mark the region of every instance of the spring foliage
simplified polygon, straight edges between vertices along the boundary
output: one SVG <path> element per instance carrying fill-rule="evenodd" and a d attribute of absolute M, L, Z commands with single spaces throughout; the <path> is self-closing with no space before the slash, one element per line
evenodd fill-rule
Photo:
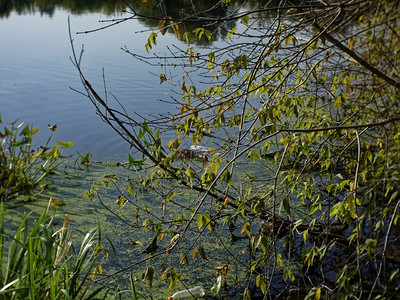
<path fill-rule="evenodd" d="M 165 9 L 163 18 L 154 18 L 155 26 L 145 47 L 150 56 L 143 57 L 130 53 L 135 57 L 153 64 L 152 51 L 157 48 L 157 42 L 168 30 L 182 42 L 171 55 L 160 60 L 160 84 L 172 83 L 179 88 L 180 98 L 176 100 L 177 111 L 154 120 L 135 120 L 104 101 L 86 79 L 80 65 L 80 57 L 74 52 L 75 62 L 88 96 L 104 119 L 129 143 L 146 158 L 151 172 L 143 175 L 142 185 L 148 187 L 163 186 L 160 196 L 161 217 L 150 217 L 141 225 L 155 233 L 160 244 L 168 234 L 172 239 L 155 253 L 180 256 L 180 264 L 188 263 L 188 255 L 206 261 L 215 254 L 212 249 L 202 246 L 200 237 L 209 231 L 222 236 L 228 235 L 248 242 L 240 254 L 227 251 L 225 264 L 219 270 L 215 293 L 221 293 L 221 279 L 234 275 L 228 270 L 237 265 L 245 265 L 248 272 L 247 282 L 242 282 L 242 295 L 248 300 L 259 290 L 265 295 L 292 294 L 318 299 L 332 297 L 373 298 L 377 296 L 390 298 L 396 295 L 399 284 L 396 241 L 400 200 L 399 195 L 400 138 L 399 134 L 400 108 L 399 90 L 400 14 L 398 1 L 339 1 L 272 2 L 262 6 L 221 1 L 214 8 L 220 12 L 214 16 L 211 10 L 171 17 Z M 171 289 L 182 275 L 178 273 L 179 265 L 171 262 L 171 266 L 162 271 L 162 278 L 169 279 Z M 211 40 L 222 34 L 226 42 L 218 42 L 209 50 L 193 45 L 195 40 Z M 179 202 L 180 191 L 190 189 L 196 193 L 195 200 L 190 203 Z M 179 205 L 181 212 L 166 220 L 165 205 Z M 177 76 L 169 76 L 168 67 L 181 66 L 184 71 Z M 190 31 L 185 30 L 185 22 L 201 22 L 202 26 Z M 174 138 L 164 142 L 161 130 L 173 130 Z M 207 153 L 195 153 L 197 145 L 207 145 Z M 132 14 L 150 21 L 152 16 L 144 16 L 132 9 Z M 144 164 L 130 157 L 131 166 Z M 195 150 L 186 149 L 192 143 Z"/>

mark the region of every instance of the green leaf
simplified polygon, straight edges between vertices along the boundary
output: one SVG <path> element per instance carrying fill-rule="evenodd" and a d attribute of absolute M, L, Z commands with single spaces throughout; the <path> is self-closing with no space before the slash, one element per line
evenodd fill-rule
<path fill-rule="evenodd" d="M 193 249 L 192 254 L 192 259 L 195 260 L 196 253 L 198 252 L 198 246 L 197 246 Z"/>
<path fill-rule="evenodd" d="M 195 29 L 194 28 L 193 32 L 193 34 L 194 32 L 198 39 L 199 40 L 201 40 L 201 38 L 205 32 L 205 29 L 200 27 Z"/>
<path fill-rule="evenodd" d="M 189 262 L 187 256 L 184 254 L 183 253 L 180 260 L 180 264 L 189 264 Z"/>
<path fill-rule="evenodd" d="M 267 286 L 266 281 L 263 274 L 259 274 L 259 276 L 258 274 L 256 278 L 256 282 L 257 288 L 258 286 L 261 290 L 263 294 L 265 294 Z"/>
<path fill-rule="evenodd" d="M 141 160 L 136 160 L 130 155 L 132 154 L 128 154 L 128 168 L 130 168 L 132 166 L 136 166 L 141 167 L 145 161 L 146 160 L 145 158 Z"/>
<path fill-rule="evenodd" d="M 229 40 L 232 34 L 233 35 L 234 35 L 236 31 L 236 29 L 234 26 L 228 33 L 226 37 L 226 40 Z"/>
<path fill-rule="evenodd" d="M 176 285 L 176 279 L 175 277 L 171 277 L 170 279 L 169 288 L 171 291 Z"/>
<path fill-rule="evenodd" d="M 211 41 L 212 36 L 211 31 L 207 30 L 205 30 L 205 35 L 209 42 L 210 41 Z"/>
<path fill-rule="evenodd" d="M 284 209 L 289 216 L 290 216 L 290 206 L 289 201 L 290 203 L 290 198 L 286 197 L 287 198 L 284 198 L 282 202 L 283 206 Z"/>
<path fill-rule="evenodd" d="M 192 259 L 195 260 L 196 253 L 198 253 L 201 258 L 208 261 L 208 260 L 205 253 L 204 248 L 199 246 L 197 246 L 193 249 L 192 254 Z"/>
<path fill-rule="evenodd" d="M 269 251 L 269 246 L 270 242 L 268 238 L 264 235 L 262 235 L 260 243 L 261 243 L 261 248 L 264 254 L 267 254 Z"/>
<path fill-rule="evenodd" d="M 39 126 L 37 126 L 37 127 L 31 130 L 31 135 L 32 135 L 36 134 L 39 130 Z"/>
<path fill-rule="evenodd" d="M 398 268 L 397 270 L 393 272 L 389 278 L 389 280 L 387 281 L 392 282 L 394 278 L 397 274 L 398 274 L 400 270 Z"/>
<path fill-rule="evenodd" d="M 251 300 L 251 294 L 250 290 L 246 288 L 244 291 L 243 298 L 243 300 Z"/>
<path fill-rule="evenodd" d="M 209 231 L 212 231 L 211 223 L 211 219 L 209 215 L 206 213 L 205 212 L 202 216 L 204 224 L 206 224 L 207 229 L 209 229 Z"/>
<path fill-rule="evenodd" d="M 249 224 L 248 222 L 244 224 L 241 229 L 240 234 L 244 233 L 245 232 L 249 238 L 250 238 L 252 234 L 251 233 L 251 229 L 250 222 Z"/>
<path fill-rule="evenodd" d="M 208 261 L 208 260 L 207 258 L 203 247 L 198 247 L 198 252 L 201 258 Z"/>
<path fill-rule="evenodd" d="M 249 16 L 247 15 L 243 15 L 245 16 L 241 17 L 241 21 L 248 27 L 249 20 Z"/>
<path fill-rule="evenodd" d="M 7 127 L 3 128 L 5 129 L 5 134 L 7 137 L 11 136 L 15 136 Z"/>
<path fill-rule="evenodd" d="M 128 186 L 125 190 L 130 196 L 134 196 L 134 193 L 131 187 L 132 186 Z"/>
<path fill-rule="evenodd" d="M 167 30 L 167 26 L 165 26 L 166 22 L 166 20 L 160 20 L 158 24 L 158 26 L 162 35 L 166 35 L 165 34 Z"/>
<path fill-rule="evenodd" d="M 148 266 L 144 272 L 143 277 L 147 284 L 150 290 L 152 288 L 152 284 L 153 280 L 154 271 L 153 267 L 149 266 L 149 268 Z"/>
<path fill-rule="evenodd" d="M 183 34 L 183 40 L 186 41 L 188 46 L 191 44 L 192 38 L 191 33 L 187 31 Z"/>
<path fill-rule="evenodd" d="M 281 254 L 278 254 L 276 260 L 277 263 L 279 267 L 282 267 L 283 265 L 282 257 Z"/>
<path fill-rule="evenodd" d="M 224 182 L 225 181 L 229 187 L 231 184 L 231 180 L 232 176 L 228 169 L 226 169 L 222 174 L 220 178 L 221 182 Z"/>
<path fill-rule="evenodd" d="M 193 182 L 191 181 L 195 178 L 195 174 L 196 174 L 194 170 L 191 168 L 187 168 L 189 169 L 186 169 L 185 173 L 187 176 L 190 182 Z"/>
<path fill-rule="evenodd" d="M 315 295 L 315 300 L 319 300 L 321 296 L 321 287 L 319 287 L 316 292 Z"/>
<path fill-rule="evenodd" d="M 173 30 L 178 41 L 180 39 L 179 34 L 179 28 L 178 24 L 174 22 L 171 19 L 170 23 L 171 27 Z"/>
<path fill-rule="evenodd" d="M 149 52 L 149 51 L 152 47 L 151 48 L 151 44 L 147 43 L 145 44 L 145 48 L 147 52 L 148 54 Z"/>
<path fill-rule="evenodd" d="M 74 142 L 62 142 L 58 141 L 57 143 L 59 144 L 64 148 L 68 148 L 74 145 Z"/>
<path fill-rule="evenodd" d="M 152 44 L 156 45 L 157 43 L 157 34 L 153 32 L 150 34 L 150 39 L 152 43 Z"/>
<path fill-rule="evenodd" d="M 31 131 L 29 127 L 29 125 L 26 125 L 22 131 L 21 131 L 20 135 L 28 135 L 32 132 Z"/>
<path fill-rule="evenodd" d="M 296 280 L 295 279 L 295 278 L 290 269 L 286 267 L 284 269 L 283 276 L 286 282 L 289 278 L 292 281 Z"/>
<path fill-rule="evenodd" d="M 203 225 L 203 217 L 202 215 L 198 215 L 196 221 L 198 228 L 198 229 L 202 229 L 201 228 Z"/>
<path fill-rule="evenodd" d="M 176 196 L 176 193 L 172 192 L 169 192 L 167 196 L 166 201 L 170 201 L 172 198 Z"/>
<path fill-rule="evenodd" d="M 89 152 L 84 156 L 80 155 L 81 160 L 81 164 L 88 164 L 90 163 L 89 159 L 90 155 L 90 152 Z"/>

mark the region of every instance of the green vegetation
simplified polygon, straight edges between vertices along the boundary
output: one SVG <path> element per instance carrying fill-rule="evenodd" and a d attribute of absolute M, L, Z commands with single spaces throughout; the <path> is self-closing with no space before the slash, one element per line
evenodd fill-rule
<path fill-rule="evenodd" d="M 100 232 L 91 231 L 85 235 L 78 247 L 74 246 L 70 225 L 69 215 L 65 215 L 62 227 L 56 230 L 52 224 L 53 218 L 49 216 L 48 208 L 41 214 L 34 224 L 30 225 L 29 214 L 22 220 L 14 236 L 5 233 L 4 206 L 1 201 L 0 230 L 0 299 L 93 299 L 108 288 L 104 285 L 94 284 L 94 280 L 102 273 L 102 264 L 109 254 L 101 243 Z"/>
<path fill-rule="evenodd" d="M 3 209 L 0 234 L 2 297 L 28 298 L 103 297 L 162 298 L 184 289 L 202 285 L 207 295 L 221 299 L 277 298 L 282 297 L 317 299 L 389 299 L 397 297 L 400 284 L 399 236 L 400 124 L 399 72 L 400 46 L 400 7 L 397 1 L 285 1 L 239 5 L 236 1 L 203 2 L 196 7 L 192 1 L 165 1 L 159 7 L 151 0 L 132 4 L 132 14 L 153 28 L 144 47 L 150 55 L 143 57 L 131 53 L 134 57 L 154 65 L 159 60 L 159 83 L 175 87 L 179 99 L 173 99 L 173 112 L 147 121 L 121 108 L 119 98 L 114 107 L 111 96 L 105 101 L 85 77 L 81 67 L 82 53 L 73 53 L 73 58 L 89 100 L 95 104 L 98 113 L 138 153 L 129 155 L 123 172 L 117 173 L 90 161 L 90 154 L 79 155 L 75 163 L 85 175 L 68 178 L 68 169 L 59 172 L 57 180 L 71 186 L 47 192 L 61 211 L 78 208 L 80 227 L 88 227 L 87 215 L 99 211 L 106 228 L 110 255 L 99 237 L 89 233 L 78 248 L 71 247 L 67 216 L 60 230 L 54 230 L 46 211 L 31 228 L 25 217 L 8 245 Z M 30 145 L 36 129 L 18 127 L 15 123 L 1 131 L 1 194 L 5 205 L 11 199 L 33 195 L 43 175 L 52 172 L 61 153 L 57 150 L 36 150 Z M 167 57 L 154 56 L 158 40 L 169 34 L 176 38 L 176 47 L 170 47 Z M 76 183 L 92 185 L 85 194 L 85 199 L 73 199 L 68 188 Z M 103 286 L 109 277 L 122 283 L 111 286 L 113 293 Z M 218 35 L 227 38 L 208 47 L 198 47 L 217 40 Z M 90 172 L 100 169 L 106 172 L 99 177 Z M 65 198 L 57 198 L 58 191 L 64 191 Z M 189 3 L 190 9 L 176 9 Z"/>
<path fill-rule="evenodd" d="M 50 182 L 44 180 L 48 175 L 53 174 L 59 165 L 59 161 L 65 149 L 71 147 L 73 143 L 58 142 L 50 149 L 50 143 L 57 126 L 49 126 L 51 133 L 44 146 L 36 148 L 33 144 L 33 139 L 39 128 L 32 129 L 29 125 L 24 126 L 17 120 L 6 126 L 0 132 L 0 264 L 0 299 L 74 299 L 79 298 L 91 299 L 101 294 L 106 296 L 107 286 L 95 283 L 97 276 L 102 273 L 102 264 L 108 256 L 108 252 L 101 243 L 100 232 L 91 231 L 84 236 L 80 245 L 75 246 L 76 238 L 72 238 L 69 214 L 65 215 L 62 227 L 57 229 L 52 225 L 54 218 L 49 215 L 50 204 L 56 206 L 66 205 L 51 197 L 47 207 L 34 221 L 33 212 L 23 216 L 14 234 L 12 230 L 15 226 L 13 218 L 23 215 L 14 210 L 17 205 L 22 210 L 22 205 L 35 200 L 35 206 L 40 204 L 41 195 L 46 194 Z M 38 188 L 40 182 L 44 184 Z"/>
<path fill-rule="evenodd" d="M 23 122 L 19 123 L 17 120 L 4 127 L 0 132 L 0 201 L 9 202 L 16 199 L 24 201 L 32 201 L 34 196 L 42 192 L 46 189 L 46 185 L 42 185 L 41 190 L 33 194 L 34 189 L 39 185 L 48 174 L 52 173 L 57 166 L 59 158 L 62 157 L 64 150 L 72 146 L 73 142 L 57 142 L 54 146 L 50 148 L 50 142 L 54 132 L 57 128 L 55 125 L 50 128 L 51 133 L 46 143 L 42 147 L 37 148 L 32 144 L 34 136 L 38 132 L 39 128 L 32 128 L 28 125 L 23 126 Z M 0 117 L 0 124 L 2 124 L 1 115 Z"/>
<path fill-rule="evenodd" d="M 163 9 L 145 47 L 149 57 L 132 56 L 155 64 L 152 52 L 168 28 L 183 42 L 166 57 L 160 58 L 160 83 L 176 86 L 181 99 L 174 101 L 179 110 L 153 120 L 129 117 L 126 111 L 103 100 L 84 76 L 80 55 L 74 52 L 74 60 L 89 98 L 95 104 L 99 114 L 135 149 L 146 159 L 146 173 L 142 173 L 141 187 L 155 190 L 159 196 L 152 201 L 159 207 L 138 209 L 136 219 L 144 217 L 146 221 L 135 223 L 130 216 L 120 217 L 125 223 L 144 228 L 153 234 L 142 257 L 149 262 L 161 257 L 169 257 L 163 269 L 145 267 L 144 278 L 150 282 L 157 275 L 169 281 L 170 288 L 174 289 L 177 282 L 187 282 L 191 276 L 202 282 L 201 276 L 184 273 L 186 264 L 193 260 L 192 271 L 202 265 L 202 269 L 219 270 L 213 292 L 222 296 L 249 299 L 261 294 L 266 297 L 285 296 L 315 298 L 391 298 L 398 294 L 399 281 L 398 238 L 400 151 L 399 121 L 400 101 L 399 94 L 400 14 L 398 1 L 273 1 L 257 6 L 236 6 L 232 1 L 221 1 L 215 6 L 226 11 L 226 15 L 214 17 L 211 7 L 188 17 L 184 12 L 173 16 Z M 238 22 L 227 34 L 227 41 L 216 44 L 209 50 L 192 45 L 195 40 L 212 40 L 226 22 Z M 119 202 L 123 208 L 136 200 L 134 186 L 120 190 Z M 248 274 L 245 280 L 235 281 L 235 270 L 245 268 Z M 188 149 L 190 144 L 207 146 L 206 152 L 189 155 L 197 148 Z M 174 138 L 164 142 L 161 130 L 174 131 Z M 207 232 L 217 239 L 217 248 L 206 243 Z M 231 251 L 225 238 L 230 236 L 232 245 L 241 245 L 240 250 Z M 202 22 L 198 29 L 188 29 L 185 22 Z M 216 264 L 212 258 L 225 253 L 224 262 Z M 189 201 L 183 197 L 185 189 L 194 191 Z M 143 164 L 142 160 L 132 159 L 132 166 Z M 153 18 L 132 12 L 146 21 Z"/>

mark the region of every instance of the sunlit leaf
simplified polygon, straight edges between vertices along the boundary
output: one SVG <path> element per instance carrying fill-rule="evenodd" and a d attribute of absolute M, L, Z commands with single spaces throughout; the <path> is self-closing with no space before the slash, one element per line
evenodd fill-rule
<path fill-rule="evenodd" d="M 244 24 L 247 26 L 248 26 L 249 20 L 249 16 L 247 15 L 243 15 L 245 16 L 241 17 L 241 20 L 243 23 Z"/>
<path fill-rule="evenodd" d="M 196 220 L 198 228 L 198 229 L 202 229 L 201 228 L 203 225 L 203 217 L 202 215 L 198 215 L 197 219 Z"/>
<path fill-rule="evenodd" d="M 50 197 L 50 200 L 54 205 L 59 207 L 67 205 L 64 203 L 59 201 L 52 197 Z"/>
<path fill-rule="evenodd" d="M 161 75 L 160 73 L 160 84 L 161 84 L 166 81 L 167 81 L 167 79 L 166 75 L 162 73 Z"/>
<path fill-rule="evenodd" d="M 68 148 L 74 145 L 74 142 L 64 142 L 58 141 L 57 143 L 61 145 L 62 147 L 67 148 Z"/>
<path fill-rule="evenodd" d="M 227 197 L 226 197 L 223 203 L 223 206 L 226 206 L 228 204 L 229 200 Z"/>

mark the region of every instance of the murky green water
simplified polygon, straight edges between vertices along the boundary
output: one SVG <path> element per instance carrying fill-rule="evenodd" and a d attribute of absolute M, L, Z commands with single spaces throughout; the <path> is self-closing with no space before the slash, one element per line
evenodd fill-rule
<path fill-rule="evenodd" d="M 186 240 L 179 245 L 172 255 L 163 255 L 157 258 L 151 259 L 143 252 L 155 236 L 154 232 L 144 230 L 141 225 L 151 219 L 155 221 L 159 220 L 164 216 L 165 223 L 173 222 L 174 218 L 181 213 L 178 206 L 167 203 L 164 213 L 162 213 L 162 198 L 157 190 L 146 189 L 142 188 L 140 177 L 134 171 L 112 163 L 99 163 L 93 162 L 89 168 L 71 162 L 61 166 L 57 172 L 47 180 L 48 188 L 43 194 L 35 198 L 33 202 L 28 203 L 18 208 L 11 208 L 6 210 L 6 230 L 10 233 L 15 229 L 26 214 L 31 212 L 32 221 L 36 218 L 50 205 L 50 214 L 56 214 L 53 223 L 56 229 L 62 226 L 65 215 L 69 215 L 71 227 L 75 229 L 73 235 L 74 242 L 78 242 L 87 231 L 96 228 L 99 223 L 101 227 L 103 241 L 110 254 L 108 261 L 104 266 L 104 275 L 110 275 L 124 289 L 128 288 L 128 277 L 131 272 L 138 279 L 136 287 L 148 296 L 152 295 L 156 299 L 163 299 L 177 290 L 202 284 L 209 294 L 218 276 L 216 268 L 224 265 L 234 258 L 227 258 L 226 248 L 233 254 L 247 256 L 239 253 L 245 245 L 239 241 L 232 245 L 228 229 L 221 228 L 214 231 L 205 230 L 205 233 L 198 240 L 196 223 L 189 231 Z M 162 269 L 174 266 L 177 272 L 183 275 L 185 279 L 177 284 L 173 291 L 168 290 L 169 280 L 161 279 Z M 236 282 L 246 277 L 245 269 L 233 261 L 227 277 L 227 283 L 232 287 Z M 189 207 L 193 206 L 196 195 L 181 190 L 176 198 L 176 202 L 183 206 Z M 155 271 L 153 287 L 151 291 L 142 280 L 143 271 L 151 265 Z M 193 243 L 203 246 L 208 260 L 203 260 L 197 255 L 196 260 L 192 260 L 192 250 L 189 250 Z M 117 199 L 128 185 L 132 189 L 134 196 L 129 196 L 124 193 L 130 201 L 122 207 L 118 206 Z M 92 201 L 85 199 L 84 195 L 95 182 L 95 187 L 100 187 L 99 197 L 94 197 Z M 164 240 L 157 240 L 158 252 L 164 252 L 172 237 L 167 230 Z M 188 264 L 181 265 L 177 253 L 186 254 L 188 258 Z M 51 197 L 66 205 L 58 207 L 48 201 Z M 105 181 L 109 182 L 107 189 L 105 183 L 101 186 L 96 184 Z M 117 180 L 114 185 L 110 178 Z M 119 271 L 118 275 L 112 275 Z M 173 225 L 170 229 L 174 231 Z"/>

